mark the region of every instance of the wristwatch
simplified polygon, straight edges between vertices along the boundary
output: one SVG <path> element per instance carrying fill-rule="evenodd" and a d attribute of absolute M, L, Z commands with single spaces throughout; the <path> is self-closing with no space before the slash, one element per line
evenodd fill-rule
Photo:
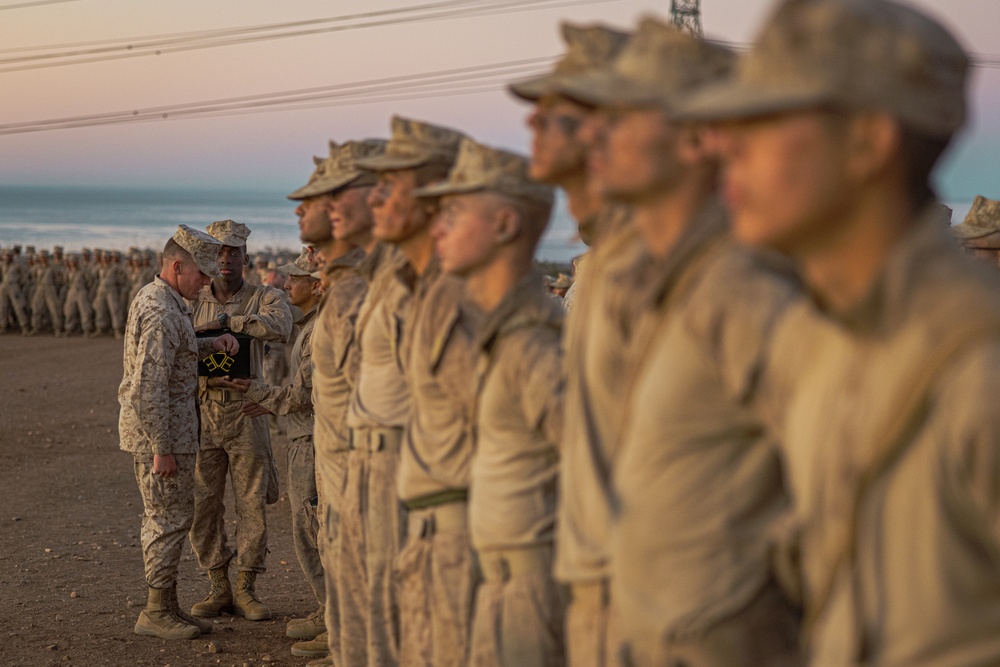
<path fill-rule="evenodd" d="M 217 316 L 217 320 L 223 329 L 227 328 L 229 317 L 228 313 L 222 312 Z"/>

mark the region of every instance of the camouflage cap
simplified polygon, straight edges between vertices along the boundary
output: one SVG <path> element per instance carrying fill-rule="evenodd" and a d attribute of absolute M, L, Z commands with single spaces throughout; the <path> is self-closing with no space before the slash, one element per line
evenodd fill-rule
<path fill-rule="evenodd" d="M 535 102 L 545 95 L 557 93 L 564 78 L 605 66 L 615 58 L 627 41 L 628 33 L 599 25 L 579 26 L 563 22 L 560 27 L 563 39 L 567 46 L 567 52 L 556 64 L 552 72 L 543 76 L 535 77 L 510 84 L 507 89 L 513 94 L 527 101 Z"/>
<path fill-rule="evenodd" d="M 286 197 L 292 200 L 301 200 L 322 194 L 336 191 L 349 185 L 373 185 L 375 180 L 370 172 L 361 169 L 356 165 L 359 159 L 374 157 L 384 153 L 387 141 L 379 139 L 367 139 L 359 141 L 350 141 L 340 145 L 330 141 L 330 157 L 326 159 L 314 157 L 316 167 L 307 184 Z"/>
<path fill-rule="evenodd" d="M 391 121 L 392 135 L 383 153 L 356 160 L 356 167 L 376 172 L 391 171 L 415 168 L 427 164 L 434 163 L 450 165 L 454 160 L 464 134 L 448 128 L 410 119 L 394 116 Z"/>
<path fill-rule="evenodd" d="M 888 0 L 785 0 L 766 23 L 753 49 L 741 59 L 732 78 L 697 95 L 684 110 L 682 116 L 712 120 L 743 118 L 826 105 L 856 110 L 880 110 L 891 114 L 904 124 L 929 136 L 948 137 L 963 125 L 966 117 L 965 88 L 970 58 L 949 31 L 923 13 Z"/>
<path fill-rule="evenodd" d="M 551 204 L 554 197 L 553 187 L 532 180 L 529 175 L 529 162 L 526 157 L 480 144 L 467 138 L 462 141 L 457 160 L 445 180 L 416 190 L 414 194 L 419 197 L 428 197 L 484 191 L 494 192 L 512 197 L 531 200 Z"/>
<path fill-rule="evenodd" d="M 572 278 L 566 274 L 560 273 L 555 281 L 551 285 L 552 288 L 557 289 L 568 289 L 572 286 L 573 282 Z"/>
<path fill-rule="evenodd" d="M 207 228 L 208 234 L 218 240 L 224 245 L 234 247 L 245 247 L 247 239 L 251 233 L 248 227 L 242 223 L 238 223 L 232 220 L 223 220 L 211 223 Z"/>
<path fill-rule="evenodd" d="M 201 272 L 211 277 L 216 277 L 220 275 L 217 263 L 218 254 L 223 244 L 217 239 L 206 233 L 181 223 L 172 238 L 178 245 L 190 254 Z"/>
<path fill-rule="evenodd" d="M 34 255 L 36 251 L 36 249 L 34 245 L 26 245 L 24 249 L 26 254 L 30 255 Z"/>
<path fill-rule="evenodd" d="M 81 249 L 81 254 L 85 256 L 89 255 L 93 254 L 92 253 L 91 249 L 85 247 Z"/>
<path fill-rule="evenodd" d="M 1000 231 L 1000 201 L 993 200 L 977 195 L 969 212 L 963 222 L 951 228 L 952 233 L 959 239 L 974 239 L 986 236 Z"/>
<path fill-rule="evenodd" d="M 64 247 L 60 245 L 57 245 L 53 246 L 53 254 L 58 254 L 60 255 L 64 254 Z"/>
<path fill-rule="evenodd" d="M 310 276 L 312 272 L 310 263 L 308 250 L 304 249 L 294 261 L 277 267 L 277 271 L 288 276 Z"/>
<path fill-rule="evenodd" d="M 561 86 L 562 95 L 596 106 L 653 106 L 672 111 L 689 96 L 709 83 L 717 82 L 729 73 L 735 60 L 735 54 L 728 49 L 683 32 L 652 17 L 646 17 L 641 20 L 638 28 L 614 62 L 602 68 L 566 79 Z"/>

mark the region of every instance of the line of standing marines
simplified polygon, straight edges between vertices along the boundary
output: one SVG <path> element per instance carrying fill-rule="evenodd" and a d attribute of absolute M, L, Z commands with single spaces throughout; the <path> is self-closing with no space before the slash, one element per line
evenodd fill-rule
<path fill-rule="evenodd" d="M 630 35 L 600 26 L 564 26 L 566 53 L 550 74 L 509 87 L 530 105 L 531 159 L 487 146 L 448 128 L 395 116 L 390 139 L 337 143 L 295 194 L 302 241 L 314 247 L 325 268 L 315 274 L 306 255 L 283 269 L 302 285 L 292 385 L 274 388 L 255 379 L 196 379 L 195 362 L 213 350 L 236 351 L 232 331 L 251 335 L 258 371 L 260 340 L 288 340 L 292 318 L 273 293 L 240 281 L 249 229 L 232 221 L 214 222 L 205 233 L 182 226 L 166 246 L 160 276 L 140 292 L 129 313 L 121 395 L 121 447 L 133 453 L 145 508 L 142 537 L 150 599 L 134 630 L 159 637 L 198 637 L 208 618 L 230 609 L 253 620 L 271 617 L 253 586 L 264 566 L 265 502 L 275 483 L 265 420 L 268 413 L 300 415 L 290 430 L 289 469 L 296 551 L 321 608 L 287 627 L 299 655 L 324 655 L 310 665 L 507 666 L 1000 665 L 1000 418 L 991 401 L 1000 389 L 1000 291 L 995 272 L 965 256 L 952 237 L 929 182 L 933 167 L 965 121 L 968 56 L 952 35 L 927 15 L 888 0 L 782 0 L 748 53 L 740 56 L 648 17 Z M 574 303 L 566 321 L 532 264 L 558 186 L 590 250 L 579 266 Z M 176 600 L 177 559 L 187 531 L 212 589 L 188 614 Z M 226 547 L 221 501 L 227 470 L 237 493 L 238 549 Z M 959 236 L 985 239 L 1000 227 L 974 221 Z M 318 496 L 316 536 L 307 527 L 311 496 Z M 985 199 L 973 212 L 989 218 Z M 195 328 L 220 335 L 196 339 Z"/>

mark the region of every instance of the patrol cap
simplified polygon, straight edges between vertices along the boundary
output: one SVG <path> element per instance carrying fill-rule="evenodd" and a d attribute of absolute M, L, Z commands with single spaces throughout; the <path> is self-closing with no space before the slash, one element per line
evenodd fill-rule
<path fill-rule="evenodd" d="M 551 287 L 555 289 L 568 289 L 572 286 L 573 282 L 571 278 L 567 274 L 560 273 L 557 279 L 552 283 Z"/>
<path fill-rule="evenodd" d="M 744 118 L 827 105 L 852 110 L 878 110 L 889 113 L 905 125 L 929 136 L 947 138 L 963 125 L 966 117 L 965 87 L 970 58 L 953 36 L 938 23 L 915 9 L 887 0 L 784 0 L 768 20 L 751 51 L 740 59 L 733 77 L 698 94 L 681 114 L 686 117 L 713 120 Z"/>
<path fill-rule="evenodd" d="M 286 197 L 292 200 L 301 200 L 314 196 L 339 190 L 349 185 L 362 186 L 374 185 L 375 177 L 369 172 L 361 169 L 356 165 L 359 159 L 374 157 L 384 153 L 387 142 L 381 139 L 368 139 L 359 141 L 350 141 L 340 145 L 330 141 L 330 157 L 325 159 L 314 157 L 316 167 L 307 184 Z"/>
<path fill-rule="evenodd" d="M 53 254 L 57 254 L 61 255 L 64 254 L 64 247 L 60 245 L 55 245 L 53 248 Z"/>
<path fill-rule="evenodd" d="M 974 239 L 990 235 L 1000 230 L 1000 201 L 993 200 L 977 195 L 969 212 L 962 223 L 954 226 L 950 229 L 957 239 Z"/>
<path fill-rule="evenodd" d="M 299 256 L 292 262 L 276 267 L 278 271 L 288 276 L 297 276 L 302 277 L 307 276 L 311 276 L 312 273 L 308 254 L 308 250 L 303 250 Z"/>
<path fill-rule="evenodd" d="M 508 86 L 508 90 L 516 96 L 531 102 L 536 102 L 542 97 L 559 91 L 561 82 L 564 78 L 608 65 L 621 50 L 628 38 L 628 33 L 600 25 L 580 26 L 564 22 L 560 27 L 563 39 L 567 46 L 566 54 L 556 63 L 551 73 L 513 83 Z"/>
<path fill-rule="evenodd" d="M 246 242 L 251 232 L 246 225 L 228 219 L 211 223 L 207 228 L 208 234 L 216 239 L 226 246 L 237 247 L 246 247 Z"/>
<path fill-rule="evenodd" d="M 652 17 L 646 17 L 641 20 L 638 29 L 611 65 L 564 79 L 560 86 L 560 92 L 567 97 L 591 105 L 607 107 L 661 107 L 671 112 L 693 93 L 708 84 L 719 81 L 729 73 L 735 60 L 735 54 L 727 48 L 683 32 Z"/>
<path fill-rule="evenodd" d="M 540 202 L 551 205 L 554 198 L 553 187 L 532 180 L 529 175 L 529 162 L 526 157 L 480 144 L 467 138 L 462 141 L 457 160 L 445 180 L 415 190 L 414 194 L 419 197 L 429 197 L 485 191 L 493 192 L 512 197 Z"/>
<path fill-rule="evenodd" d="M 392 133 L 383 153 L 359 159 L 355 163 L 357 167 L 376 172 L 410 169 L 433 163 L 451 165 L 454 161 L 464 134 L 452 129 L 394 115 L 391 121 Z"/>
<path fill-rule="evenodd" d="M 223 245 L 219 240 L 206 233 L 181 223 L 172 238 L 177 244 L 190 254 L 201 272 L 211 277 L 216 277 L 220 275 L 217 263 L 218 254 Z"/>
<path fill-rule="evenodd" d="M 34 255 L 36 251 L 36 249 L 34 245 L 26 245 L 25 248 L 25 253 L 29 255 Z"/>
<path fill-rule="evenodd" d="M 92 253 L 91 249 L 85 247 L 81 249 L 81 255 L 85 256 L 92 255 Z"/>

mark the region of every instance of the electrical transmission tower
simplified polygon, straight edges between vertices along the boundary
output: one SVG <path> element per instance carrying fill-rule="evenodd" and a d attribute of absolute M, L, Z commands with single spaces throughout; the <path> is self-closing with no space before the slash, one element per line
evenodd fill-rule
<path fill-rule="evenodd" d="M 702 36 L 702 31 L 700 15 L 700 0 L 671 0 L 671 14 L 674 25 L 679 29 L 687 32 L 696 36 Z"/>

